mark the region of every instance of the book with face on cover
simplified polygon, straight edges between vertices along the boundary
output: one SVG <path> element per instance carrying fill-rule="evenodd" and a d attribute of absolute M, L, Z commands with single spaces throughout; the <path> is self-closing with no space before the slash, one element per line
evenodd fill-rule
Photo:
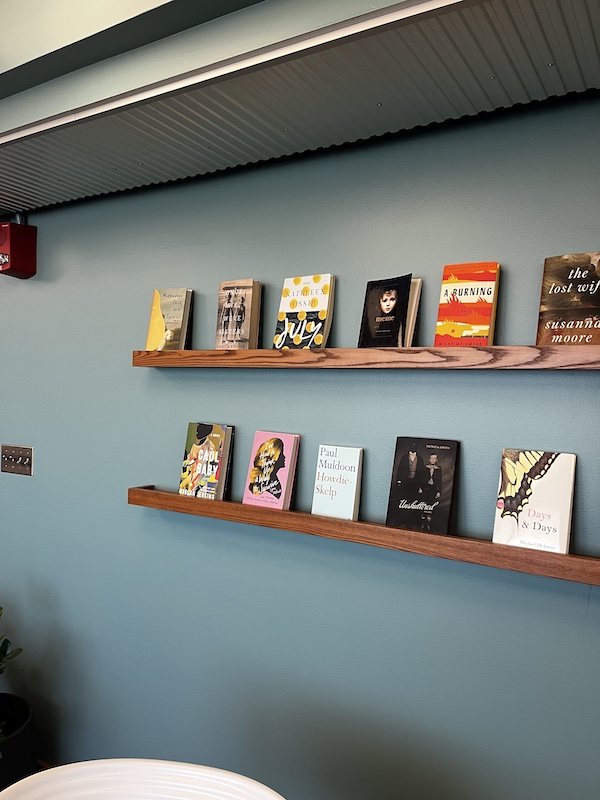
<path fill-rule="evenodd" d="M 575 454 L 528 450 L 506 449 L 502 453 L 500 475 L 492 541 L 497 543 L 566 554 L 569 549 L 576 458 Z"/>
<path fill-rule="evenodd" d="M 245 487 L 241 503 L 284 510 L 288 510 L 290 505 L 295 476 L 300 436 L 295 434 L 266 431 L 257 431 L 254 437 Z"/>
<path fill-rule="evenodd" d="M 179 494 L 214 500 L 223 500 L 227 494 L 235 426 L 200 422 L 189 422 L 188 427 L 180 476 Z"/>
<path fill-rule="evenodd" d="M 459 445 L 458 441 L 440 439 L 397 437 L 386 521 L 388 526 L 441 534 L 449 534 L 452 507 L 454 496 L 455 478 Z"/>
<path fill-rule="evenodd" d="M 544 264 L 539 317 L 536 340 L 536 345 L 553 345 L 600 344 L 600 251 L 562 255 L 546 258 Z"/>
<path fill-rule="evenodd" d="M 318 453 L 311 513 L 319 515 L 349 520 L 356 520 L 358 516 L 360 497 L 363 449 L 359 447 L 344 447 L 336 445 L 320 445 Z"/>
<path fill-rule="evenodd" d="M 317 274 L 313 275 L 286 278 L 283 285 L 272 349 L 302 349 L 325 348 L 332 323 L 335 278 L 332 274 Z"/>
<path fill-rule="evenodd" d="M 361 325 L 359 336 L 358 347 L 402 347 L 406 330 L 412 274 L 401 276 L 367 282 Z"/>
<path fill-rule="evenodd" d="M 219 288 L 216 337 L 215 349 L 257 349 L 259 340 L 260 314 L 262 283 L 249 278 L 221 282 Z"/>
<path fill-rule="evenodd" d="M 185 350 L 189 343 L 193 290 L 182 288 L 154 289 L 145 350 Z"/>
<path fill-rule="evenodd" d="M 471 263 L 446 265 L 443 270 L 442 282 L 434 342 L 434 346 L 487 346 L 493 344 L 500 270 L 500 265 L 496 262 L 476 262 Z"/>

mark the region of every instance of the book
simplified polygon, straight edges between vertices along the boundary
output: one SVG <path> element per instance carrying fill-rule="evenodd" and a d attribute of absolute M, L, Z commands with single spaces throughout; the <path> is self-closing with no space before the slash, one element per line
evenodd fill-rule
<path fill-rule="evenodd" d="M 405 332 L 403 345 L 406 347 L 412 347 L 417 322 L 423 282 L 421 278 L 416 278 L 412 277 L 411 282 Z"/>
<path fill-rule="evenodd" d="M 496 543 L 566 554 L 569 549 L 576 458 L 575 454 L 528 450 L 504 449 L 502 453 L 499 483 L 495 514 L 492 541 Z"/>
<path fill-rule="evenodd" d="M 359 336 L 358 347 L 398 347 L 403 345 L 406 326 L 412 275 L 408 275 L 369 281 L 367 283 Z"/>
<path fill-rule="evenodd" d="M 285 510 L 289 510 L 295 476 L 300 436 L 295 434 L 266 431 L 256 431 L 253 442 L 246 482 L 242 499 L 242 504 L 247 504 Z"/>
<path fill-rule="evenodd" d="M 454 498 L 455 479 L 459 447 L 459 441 L 440 439 L 397 437 L 386 521 L 386 525 L 401 528 L 448 535 Z"/>
<path fill-rule="evenodd" d="M 234 426 L 211 423 L 189 422 L 179 483 L 179 494 L 214 500 L 222 500 L 227 495 L 235 429 Z"/>
<path fill-rule="evenodd" d="M 287 278 L 284 280 L 273 342 L 273 349 L 308 349 L 325 347 L 330 332 L 333 312 L 335 277 L 331 274 L 322 274 Z"/>
<path fill-rule="evenodd" d="M 262 283 L 249 278 L 221 282 L 219 286 L 216 339 L 216 349 L 257 349 L 259 337 Z"/>
<path fill-rule="evenodd" d="M 497 262 L 478 262 L 474 263 L 446 265 L 443 270 L 442 282 L 434 342 L 434 346 L 485 346 L 493 344 L 494 330 L 496 315 L 500 266 Z"/>
<path fill-rule="evenodd" d="M 318 453 L 311 513 L 319 515 L 355 521 L 358 517 L 362 471 L 363 448 L 332 445 L 320 445 Z"/>
<path fill-rule="evenodd" d="M 536 345 L 551 345 L 600 344 L 600 252 L 589 252 L 563 255 L 545 258 L 544 264 Z"/>
<path fill-rule="evenodd" d="M 170 288 L 168 289 L 155 289 L 153 295 L 150 318 L 147 335 L 146 350 L 178 350 L 185 349 L 189 343 L 193 291 L 185 288 Z"/>

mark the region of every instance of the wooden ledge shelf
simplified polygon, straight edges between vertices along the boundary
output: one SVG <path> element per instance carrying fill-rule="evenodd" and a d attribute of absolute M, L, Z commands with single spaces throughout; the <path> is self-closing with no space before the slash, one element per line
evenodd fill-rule
<path fill-rule="evenodd" d="M 133 366 L 144 367 L 206 368 L 329 369 L 482 369 L 505 370 L 541 369 L 600 370 L 600 345 L 544 346 L 526 346 L 377 348 L 332 348 L 305 350 L 209 350 L 133 351 Z"/>
<path fill-rule="evenodd" d="M 421 533 L 368 522 L 355 522 L 317 516 L 304 512 L 265 509 L 233 502 L 204 500 L 157 489 L 153 486 L 142 486 L 128 489 L 128 503 L 134 505 L 296 532 L 359 543 L 422 555 L 430 556 L 593 585 L 600 585 L 600 559 L 590 557 L 541 552 L 497 544 L 484 540 Z"/>

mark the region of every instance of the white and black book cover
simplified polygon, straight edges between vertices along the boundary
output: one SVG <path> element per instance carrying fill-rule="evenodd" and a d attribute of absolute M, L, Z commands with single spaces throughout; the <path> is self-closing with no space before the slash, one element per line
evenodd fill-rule
<path fill-rule="evenodd" d="M 494 521 L 493 542 L 521 547 L 566 554 L 569 548 L 576 458 L 574 454 L 532 450 L 504 449 L 502 453 L 498 491 Z"/>

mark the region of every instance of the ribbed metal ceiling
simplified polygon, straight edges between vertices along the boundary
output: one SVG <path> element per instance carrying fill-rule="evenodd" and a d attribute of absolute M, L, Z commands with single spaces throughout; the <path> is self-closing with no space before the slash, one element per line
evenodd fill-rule
<path fill-rule="evenodd" d="M 21 132 L 18 138 L 0 145 L 0 211 L 14 213 L 63 202 L 210 173 L 227 168 L 385 134 L 600 87 L 600 0 L 489 0 L 485 2 L 465 2 L 324 45 L 221 78 L 72 122 L 55 121 L 42 133 Z"/>

